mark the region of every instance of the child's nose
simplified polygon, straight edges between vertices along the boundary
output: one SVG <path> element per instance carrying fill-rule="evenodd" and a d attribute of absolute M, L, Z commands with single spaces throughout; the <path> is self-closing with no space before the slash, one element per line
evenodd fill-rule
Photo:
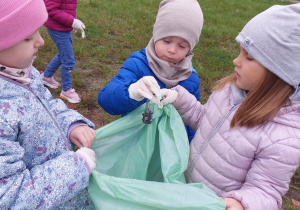
<path fill-rule="evenodd" d="M 40 35 L 40 33 L 37 41 L 36 40 L 35 47 L 38 48 L 44 45 L 44 41 L 42 37 Z"/>
<path fill-rule="evenodd" d="M 240 67 L 240 60 L 238 55 L 233 61 L 233 64 L 238 67 Z"/>
<path fill-rule="evenodd" d="M 176 54 L 176 46 L 174 45 L 170 45 L 168 49 L 169 52 L 174 54 L 175 52 Z"/>

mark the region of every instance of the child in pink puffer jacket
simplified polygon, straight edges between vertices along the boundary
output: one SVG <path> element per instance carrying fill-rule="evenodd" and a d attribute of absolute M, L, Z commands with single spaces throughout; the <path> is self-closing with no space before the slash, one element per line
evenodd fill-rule
<path fill-rule="evenodd" d="M 60 66 L 61 68 L 61 73 L 62 91 L 60 95 L 61 98 L 67 100 L 71 103 L 77 103 L 81 100 L 73 87 L 72 89 L 71 72 L 73 71 L 75 64 L 75 59 L 73 51 L 72 40 L 72 31 L 73 29 L 82 31 L 82 39 L 85 35 L 84 30 L 85 26 L 80 20 L 76 18 L 77 0 L 63 0 L 59 1 L 51 0 L 44 0 L 48 13 L 48 20 L 44 24 L 47 28 L 49 34 L 57 47 L 58 53 L 50 62 L 44 72 L 41 74 L 44 84 L 51 88 L 56 89 L 61 85 L 55 80 L 53 76 Z"/>

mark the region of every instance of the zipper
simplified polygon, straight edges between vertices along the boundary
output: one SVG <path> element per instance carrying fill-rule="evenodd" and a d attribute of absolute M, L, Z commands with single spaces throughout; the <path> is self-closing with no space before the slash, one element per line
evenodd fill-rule
<path fill-rule="evenodd" d="M 204 143 L 201 148 L 199 154 L 193 159 L 191 164 L 187 172 L 187 176 L 190 177 L 191 172 L 194 167 L 194 166 L 196 162 L 202 154 L 205 149 L 212 138 L 217 132 L 218 130 L 227 118 L 228 116 L 233 110 L 236 106 L 234 104 L 221 119 L 215 127 L 208 138 Z"/>
<path fill-rule="evenodd" d="M 63 134 L 62 130 L 60 128 L 49 111 L 45 106 L 44 104 L 38 96 L 36 95 L 34 90 L 30 86 L 30 84 L 28 87 L 21 84 L 20 83 L 13 80 L 4 76 L 0 75 L 0 79 L 1 78 L 5 80 L 13 83 L 26 89 L 34 95 L 42 105 L 43 107 L 51 118 L 56 126 L 60 132 L 61 136 L 62 136 L 66 143 L 67 146 L 68 144 L 69 149 L 72 150 L 71 145 L 64 135 Z"/>

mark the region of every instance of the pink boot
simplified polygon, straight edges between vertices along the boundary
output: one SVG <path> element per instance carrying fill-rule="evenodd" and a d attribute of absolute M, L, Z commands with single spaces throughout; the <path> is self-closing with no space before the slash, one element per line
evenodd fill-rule
<path fill-rule="evenodd" d="M 41 76 L 42 79 L 44 84 L 50 87 L 50 88 L 57 89 L 60 85 L 60 83 L 59 83 L 55 80 L 53 76 L 52 76 L 48 78 L 44 76 L 44 73 L 42 73 Z"/>
<path fill-rule="evenodd" d="M 76 94 L 75 89 L 72 88 L 66 91 L 62 91 L 60 95 L 60 99 L 61 98 L 65 100 L 67 100 L 71 103 L 79 103 L 81 100 L 77 93 Z"/>

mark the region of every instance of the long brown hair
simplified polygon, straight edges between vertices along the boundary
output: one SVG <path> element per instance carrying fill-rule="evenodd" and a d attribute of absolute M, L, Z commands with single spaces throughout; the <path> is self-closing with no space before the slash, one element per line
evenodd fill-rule
<path fill-rule="evenodd" d="M 242 103 L 234 115 L 231 121 L 230 126 L 232 128 L 238 126 L 252 127 L 263 124 L 267 121 L 272 121 L 275 116 L 280 109 L 285 105 L 290 105 L 291 103 L 289 96 L 294 92 L 294 88 L 290 85 L 285 82 L 277 76 L 270 71 L 266 71 L 266 74 L 264 78 L 253 90 L 247 93 L 247 97 Z M 213 89 L 214 92 L 221 89 L 227 84 L 233 82 L 235 83 L 236 79 L 235 75 L 233 74 L 218 81 Z"/>

